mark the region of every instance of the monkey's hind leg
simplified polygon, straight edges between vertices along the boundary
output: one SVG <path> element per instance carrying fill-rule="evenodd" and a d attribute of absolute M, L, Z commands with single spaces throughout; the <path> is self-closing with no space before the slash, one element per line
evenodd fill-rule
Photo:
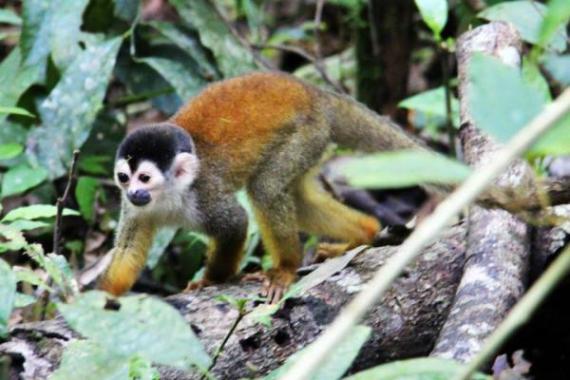
<path fill-rule="evenodd" d="M 184 291 L 193 291 L 212 284 L 225 282 L 238 272 L 247 235 L 247 215 L 245 211 L 237 201 L 234 195 L 228 195 L 212 201 L 205 207 L 209 210 L 208 218 L 205 222 L 205 232 L 209 235 L 210 239 L 206 268 L 203 279 L 196 281 L 190 281 Z"/>
<path fill-rule="evenodd" d="M 342 243 L 322 243 L 318 246 L 314 261 L 323 261 L 328 258 L 336 257 L 357 246 L 371 243 L 380 229 L 380 223 L 373 217 L 351 208 L 339 202 L 323 189 L 316 177 L 317 167 L 303 177 L 298 183 L 295 194 L 297 217 L 301 230 L 319 235 L 324 235 L 342 241 Z"/>

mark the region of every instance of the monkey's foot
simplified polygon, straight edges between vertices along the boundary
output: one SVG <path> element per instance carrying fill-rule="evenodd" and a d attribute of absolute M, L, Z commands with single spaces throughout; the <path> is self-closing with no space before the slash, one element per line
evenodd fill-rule
<path fill-rule="evenodd" d="M 189 281 L 186 288 L 184 289 L 183 293 L 189 292 L 198 291 L 205 287 L 212 285 L 212 281 L 209 280 L 204 278 L 203 279 L 195 281 Z"/>
<path fill-rule="evenodd" d="M 352 248 L 354 244 L 348 243 L 320 243 L 317 248 L 314 259 L 315 262 L 319 263 L 324 261 L 327 259 L 337 257 L 342 255 Z"/>
<path fill-rule="evenodd" d="M 266 298 L 268 304 L 276 304 L 281 300 L 291 284 L 295 281 L 296 277 L 295 271 L 288 271 L 281 269 L 272 269 L 267 272 L 265 280 L 263 284 L 262 296 Z"/>

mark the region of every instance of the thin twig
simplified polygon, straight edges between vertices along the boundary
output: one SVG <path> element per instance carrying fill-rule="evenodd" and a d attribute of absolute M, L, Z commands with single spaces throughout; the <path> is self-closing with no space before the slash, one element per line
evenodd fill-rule
<path fill-rule="evenodd" d="M 71 188 L 74 183 L 76 179 L 76 174 L 79 155 L 79 150 L 75 150 L 73 153 L 72 161 L 68 176 L 68 181 L 66 187 L 62 196 L 57 198 L 56 205 L 56 216 L 54 228 L 53 239 L 53 252 L 56 254 L 60 254 L 61 227 L 62 221 L 62 216 L 64 205 L 69 195 Z"/>
<path fill-rule="evenodd" d="M 436 209 L 434 213 L 418 227 L 402 245 L 397 253 L 382 266 L 366 286 L 341 312 L 333 322 L 316 341 L 306 348 L 305 353 L 285 374 L 280 380 L 307 380 L 327 356 L 346 336 L 371 307 L 380 299 L 409 263 L 417 257 L 424 246 L 433 240 L 462 209 L 475 200 L 480 193 L 502 172 L 539 137 L 570 111 L 570 89 L 567 89 L 552 103 L 506 144 L 494 157 L 489 164 L 476 171 Z"/>
<path fill-rule="evenodd" d="M 208 368 L 209 373 L 215 366 L 220 355 L 223 351 L 229 339 L 233 334 L 238 325 L 243 318 L 247 314 L 241 310 L 238 310 L 239 313 L 237 317 L 234 321 L 224 338 L 220 345 L 216 351 L 212 360 L 212 362 Z M 207 377 L 205 375 L 201 378 L 203 380 Z"/>
<path fill-rule="evenodd" d="M 515 305 L 506 318 L 498 327 L 491 336 L 488 337 L 485 344 L 482 349 L 454 379 L 457 380 L 464 380 L 470 378 L 471 374 L 487 362 L 492 356 L 512 334 L 516 330 L 528 321 L 538 307 L 564 276 L 570 268 L 570 247 L 568 247 L 557 258 L 529 290 L 525 296 Z"/>
<path fill-rule="evenodd" d="M 322 66 L 322 60 L 321 37 L 321 32 L 320 34 L 322 19 L 322 14 L 325 0 L 317 0 L 315 15 L 314 19 L 315 31 L 315 49 L 314 47 L 316 63 Z"/>
<path fill-rule="evenodd" d="M 445 95 L 446 121 L 446 128 L 448 136 L 450 153 L 454 158 L 458 158 L 457 154 L 456 143 L 456 132 L 455 128 L 453 124 L 452 115 L 451 100 L 450 77 L 449 56 L 448 52 L 446 48 L 440 47 L 440 51 L 442 55 L 441 60 L 441 66 L 443 78 L 443 83 Z"/>

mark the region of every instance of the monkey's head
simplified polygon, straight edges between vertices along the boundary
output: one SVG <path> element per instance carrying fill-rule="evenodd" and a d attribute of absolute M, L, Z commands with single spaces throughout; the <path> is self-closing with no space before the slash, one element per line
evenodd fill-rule
<path fill-rule="evenodd" d="M 140 128 L 129 134 L 121 143 L 117 152 L 114 173 L 115 182 L 121 190 L 131 209 L 139 211 L 167 211 L 169 199 L 173 200 L 184 194 L 198 176 L 199 163 L 191 136 L 184 129 L 172 124 L 160 124 Z"/>

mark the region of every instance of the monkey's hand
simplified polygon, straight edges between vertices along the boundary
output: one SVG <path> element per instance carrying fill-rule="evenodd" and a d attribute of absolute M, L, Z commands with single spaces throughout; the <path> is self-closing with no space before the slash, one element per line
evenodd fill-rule
<path fill-rule="evenodd" d="M 213 282 L 205 278 L 202 279 L 194 281 L 189 281 L 186 288 L 185 288 L 183 292 L 187 292 L 198 291 L 203 288 L 209 286 L 213 284 Z"/>
<path fill-rule="evenodd" d="M 263 284 L 262 296 L 265 297 L 268 304 L 275 304 L 279 302 L 289 287 L 296 279 L 296 271 L 279 268 L 275 268 L 267 271 L 267 277 Z"/>

